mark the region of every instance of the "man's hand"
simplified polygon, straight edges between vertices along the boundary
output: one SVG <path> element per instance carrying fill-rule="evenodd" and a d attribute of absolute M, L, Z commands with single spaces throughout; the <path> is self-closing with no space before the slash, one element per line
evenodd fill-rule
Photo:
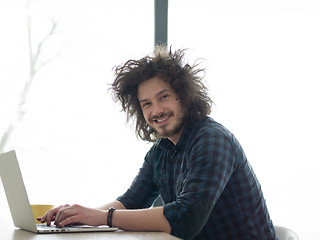
<path fill-rule="evenodd" d="M 107 223 L 107 211 L 98 209 L 88 208 L 75 204 L 71 206 L 67 204 L 55 208 L 45 213 L 43 217 L 37 219 L 43 223 L 46 222 L 49 227 L 52 220 L 56 226 L 61 227 L 68 225 L 77 223 L 78 224 L 84 224 L 94 226 L 103 225 Z"/>

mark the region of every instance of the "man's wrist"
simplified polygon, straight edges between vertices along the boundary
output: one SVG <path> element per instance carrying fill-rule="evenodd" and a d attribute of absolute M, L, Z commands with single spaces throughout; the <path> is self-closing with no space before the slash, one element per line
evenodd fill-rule
<path fill-rule="evenodd" d="M 107 214 L 107 224 L 109 227 L 113 227 L 114 226 L 112 222 L 113 214 L 116 209 L 114 207 L 110 207 Z"/>
<path fill-rule="evenodd" d="M 113 213 L 112 218 L 112 225 L 115 227 L 121 228 L 119 227 L 121 227 L 120 224 L 121 212 L 122 214 L 123 210 L 116 209 Z M 119 214 L 120 212 L 120 216 L 119 218 Z"/>
<path fill-rule="evenodd" d="M 108 213 L 108 210 L 100 210 L 101 213 L 99 219 L 100 217 L 100 225 L 107 225 L 107 217 L 106 217 Z"/>

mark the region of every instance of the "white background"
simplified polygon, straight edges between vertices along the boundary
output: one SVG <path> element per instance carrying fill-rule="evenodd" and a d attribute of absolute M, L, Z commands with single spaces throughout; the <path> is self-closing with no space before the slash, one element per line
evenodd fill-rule
<path fill-rule="evenodd" d="M 153 0 L 119 1 L 79 0 L 70 1 L 32 1 L 28 9 L 25 1 L 10 1 L 0 0 L 0 132 L 1 136 L 16 114 L 19 95 L 28 77 L 28 57 L 26 23 L 27 14 L 31 15 L 34 48 L 50 27 L 51 17 L 59 19 L 58 31 L 45 45 L 42 57 L 43 61 L 58 52 L 59 56 L 42 69 L 36 77 L 26 104 L 26 116 L 17 127 L 5 150 L 16 149 L 31 202 L 60 204 L 74 202 L 90 206 L 100 205 L 112 200 L 126 190 L 142 163 L 144 155 L 151 145 L 138 140 L 135 136 L 133 127 L 125 123 L 125 116 L 119 105 L 114 103 L 108 89 L 113 80 L 113 67 L 131 58 L 140 58 L 152 52 L 154 31 L 154 18 Z M 320 159 L 319 148 L 320 121 L 319 112 L 320 17 L 320 8 L 317 1 L 306 0 L 284 1 L 239 1 L 171 0 L 169 4 L 169 44 L 175 48 L 189 48 L 186 57 L 192 62 L 198 58 L 205 58 L 202 66 L 207 68 L 206 81 L 215 104 L 211 116 L 229 128 L 241 142 L 261 184 L 274 224 L 292 228 L 304 239 L 320 239 L 320 233 L 320 195 L 319 190 L 320 176 L 318 172 Z"/>

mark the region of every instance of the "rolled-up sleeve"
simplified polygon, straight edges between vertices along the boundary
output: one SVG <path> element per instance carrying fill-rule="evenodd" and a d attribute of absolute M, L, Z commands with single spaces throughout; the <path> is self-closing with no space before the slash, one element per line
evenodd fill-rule
<path fill-rule="evenodd" d="M 153 202 L 159 194 L 158 187 L 154 184 L 153 179 L 153 167 L 148 156 L 151 153 L 148 153 L 143 164 L 128 190 L 122 195 L 116 199 L 121 202 L 127 209 L 136 209 L 147 208 L 151 206 Z"/>
<path fill-rule="evenodd" d="M 199 233 L 206 223 L 210 215 L 215 204 L 218 200 L 229 180 L 234 170 L 235 158 L 233 152 L 233 147 L 230 138 L 222 133 L 213 131 L 205 131 L 197 134 L 197 136 L 190 144 L 190 149 L 185 157 L 187 162 L 186 166 L 187 170 L 183 180 L 181 190 L 177 195 L 176 201 L 170 202 L 164 206 L 164 214 L 171 226 L 172 230 L 171 234 L 184 239 L 192 239 Z"/>

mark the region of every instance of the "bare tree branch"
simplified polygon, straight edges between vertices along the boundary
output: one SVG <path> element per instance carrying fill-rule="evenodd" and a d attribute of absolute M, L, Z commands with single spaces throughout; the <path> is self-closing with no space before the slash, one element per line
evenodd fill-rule
<path fill-rule="evenodd" d="M 49 32 L 47 34 L 38 44 L 36 53 L 33 57 L 33 62 L 36 63 L 38 61 L 43 45 L 49 38 L 55 34 L 55 29 L 56 31 L 57 25 L 58 23 L 53 19 L 52 18 L 52 23 L 51 28 Z"/>
<path fill-rule="evenodd" d="M 41 63 L 39 67 L 34 70 L 34 71 L 36 74 L 39 70 L 52 61 L 57 57 L 60 56 L 60 53 L 57 53 L 57 54 L 51 57 L 45 61 Z"/>
<path fill-rule="evenodd" d="M 32 29 L 31 18 L 29 14 L 27 16 L 27 26 L 29 57 L 29 76 L 27 81 L 20 95 L 20 100 L 18 104 L 16 117 L 9 125 L 7 129 L 1 138 L 0 143 L 0 154 L 5 150 L 5 147 L 17 124 L 22 121 L 25 114 L 25 103 L 28 97 L 30 90 L 32 84 L 33 84 L 36 74 L 46 65 L 55 59 L 60 53 L 54 55 L 46 60 L 39 63 L 43 47 L 48 40 L 54 35 L 55 35 L 58 24 L 58 21 L 52 19 L 51 27 L 47 34 L 44 37 L 37 45 L 36 51 L 34 53 L 32 45 Z M 29 1 L 27 3 L 27 9 L 30 5 Z"/>
<path fill-rule="evenodd" d="M 11 135 L 12 132 L 15 127 L 13 124 L 10 124 L 5 133 L 2 135 L 0 143 L 0 153 L 3 153 L 5 146 L 8 140 Z"/>

